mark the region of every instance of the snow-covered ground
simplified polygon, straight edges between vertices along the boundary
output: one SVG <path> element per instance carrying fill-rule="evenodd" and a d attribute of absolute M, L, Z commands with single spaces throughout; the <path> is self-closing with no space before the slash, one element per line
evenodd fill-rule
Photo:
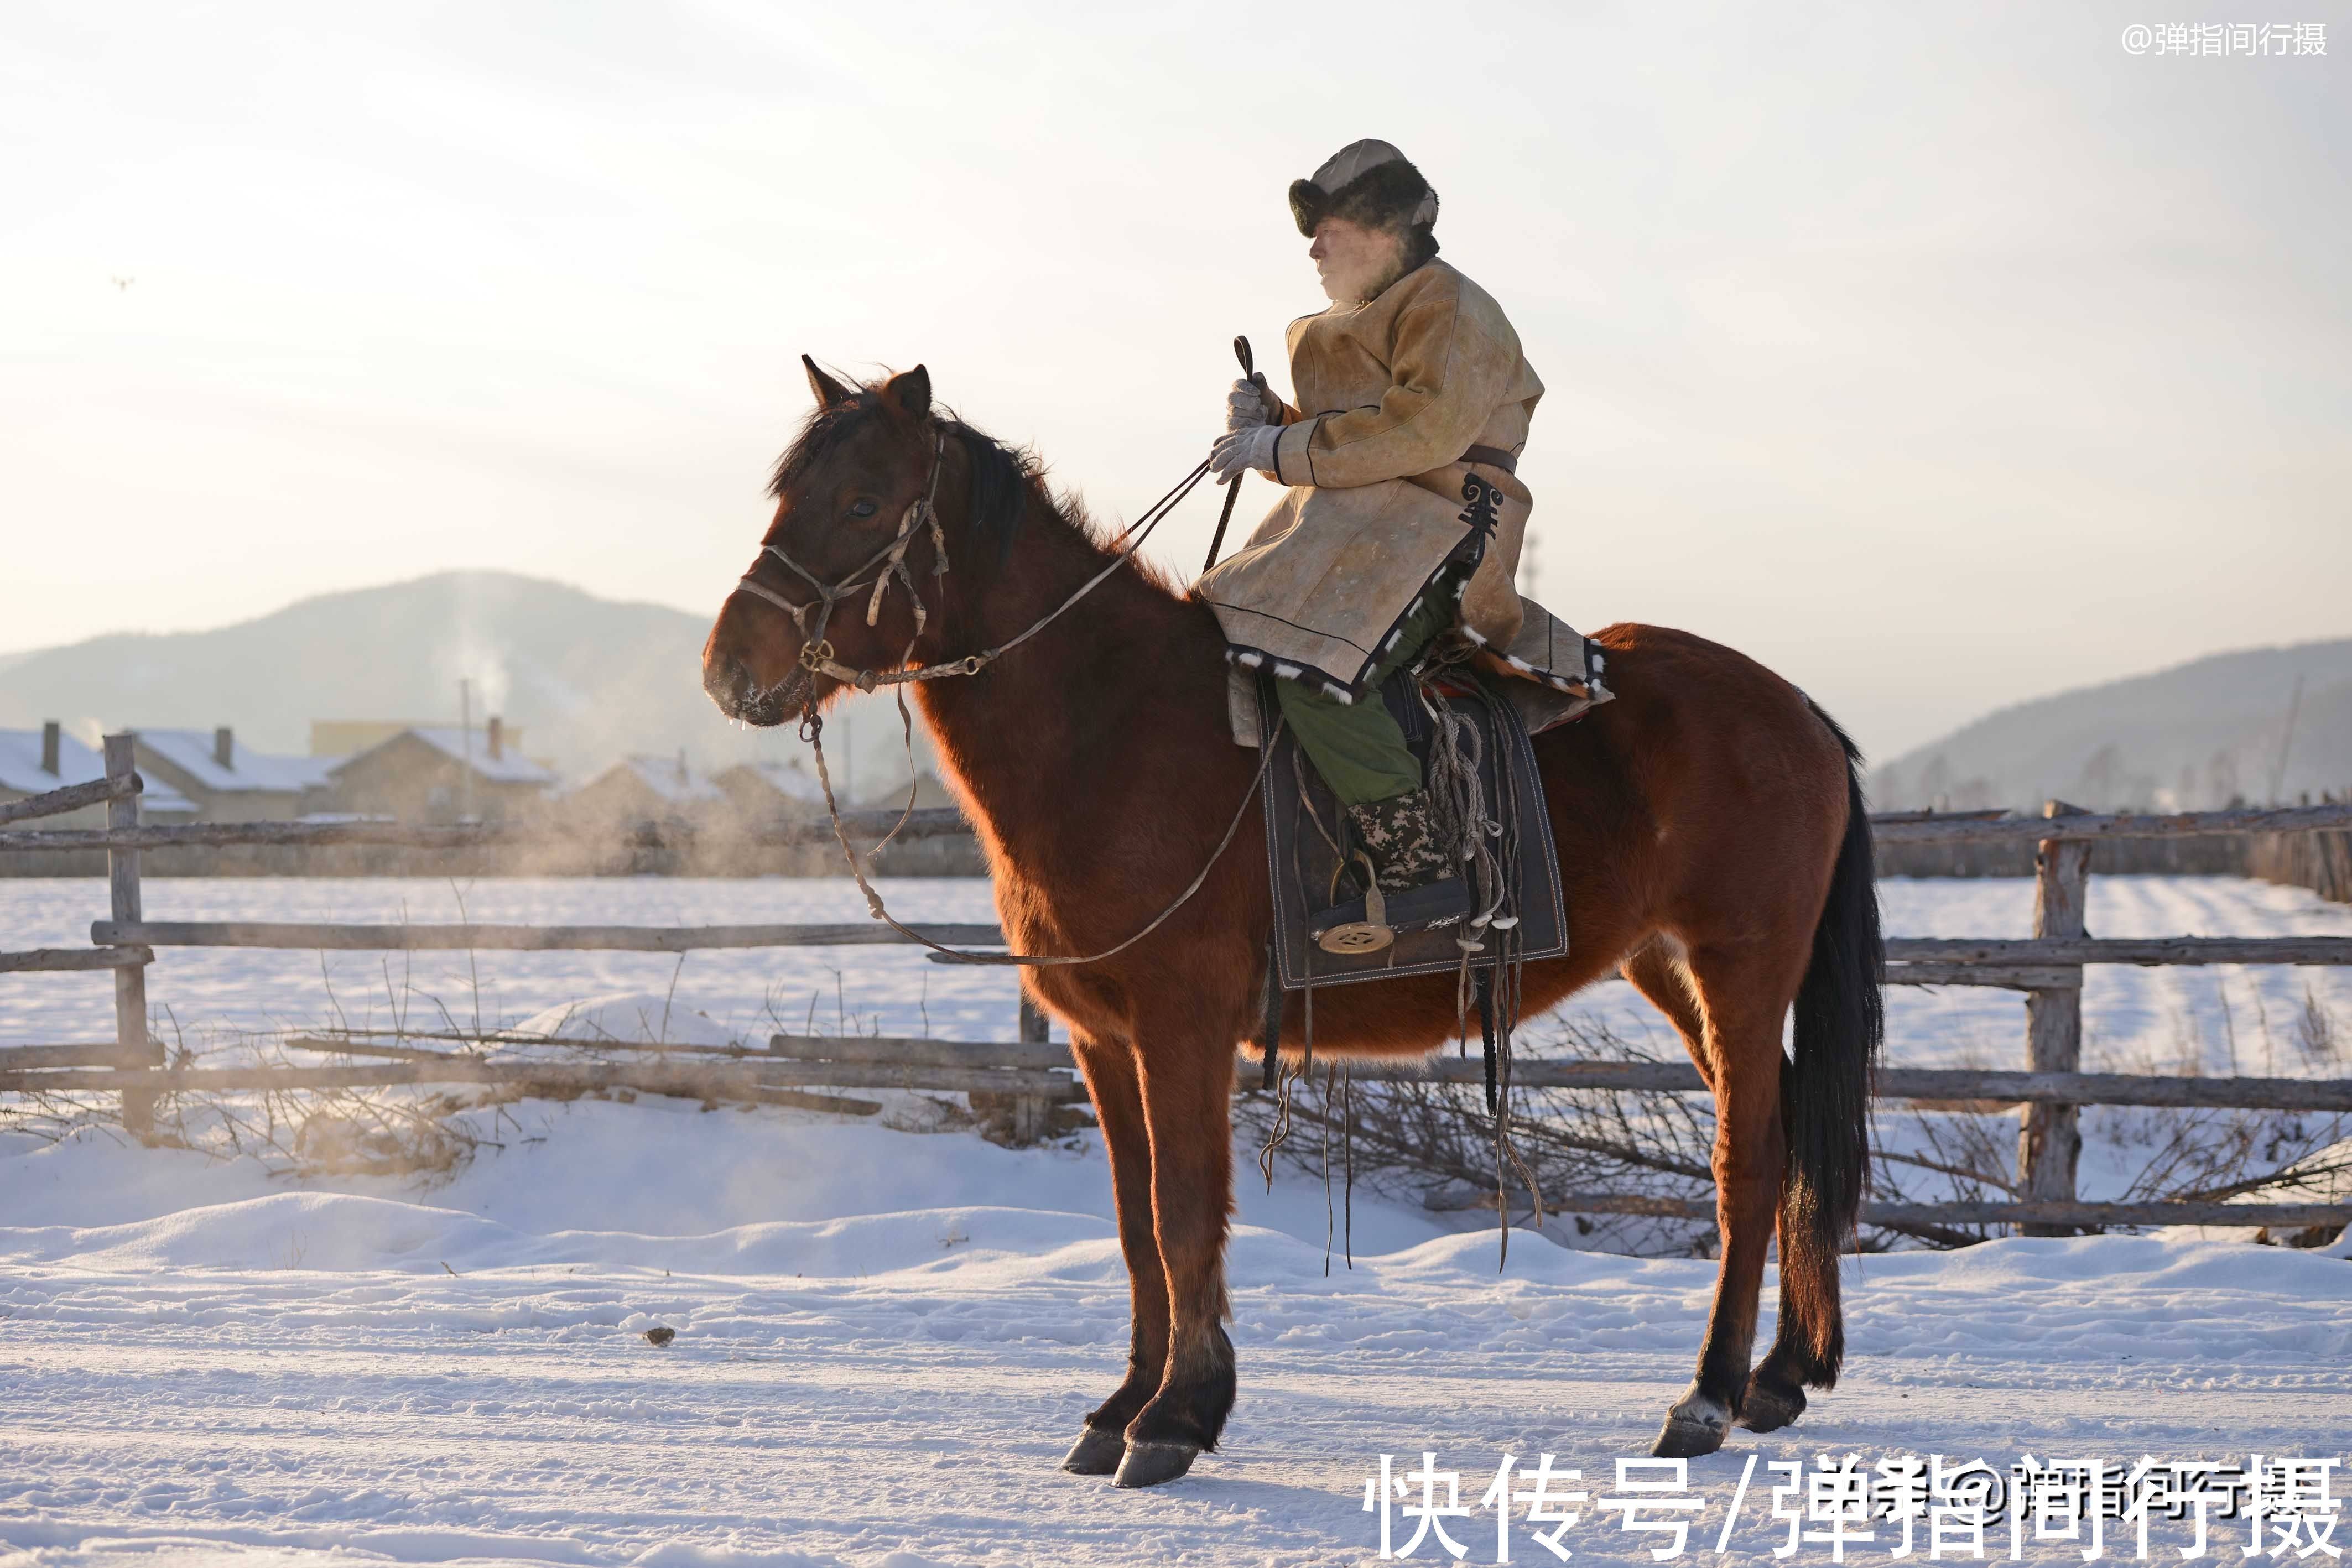
<path fill-rule="evenodd" d="M 0 1558 L 54 1563 L 173 1560 L 625 1563 L 1354 1563 L 1379 1553 L 1364 1487 L 1384 1454 L 1460 1472 L 1466 1562 L 1496 1561 L 1494 1513 L 1476 1505 L 1503 1455 L 1553 1454 L 1601 1498 L 1690 1375 L 1714 1265 L 1575 1252 L 1525 1236 L 1498 1273 L 1494 1236 L 1358 1197 L 1355 1268 L 1327 1257 L 1324 1189 L 1301 1178 L 1243 1185 L 1231 1269 L 1242 1396 L 1223 1449 L 1168 1489 L 1127 1494 L 1054 1468 L 1085 1411 L 1116 1382 L 1126 1347 L 1126 1285 L 1095 1140 L 1022 1151 L 774 1108 L 716 1110 L 654 1098 L 510 1106 L 492 1147 L 437 1186 L 345 1175 L 291 1185 L 248 1163 L 125 1147 L 109 1138 L 0 1141 Z M 2006 1242 L 1850 1261 L 1847 1378 L 1790 1432 L 1735 1441 L 1688 1469 L 1699 1512 L 1685 1556 L 1711 1556 L 1748 1457 L 1812 1465 L 1821 1455 L 2242 1461 L 2248 1453 L 2341 1458 L 2352 1418 L 2352 1260 L 2179 1234 Z M 868 947 L 830 954 L 695 955 L 675 981 L 701 1030 L 761 1034 L 780 1015 L 917 1034 L 1010 1036 L 1011 983 Z M 2306 983 L 2352 1018 L 2340 977 L 2287 970 L 2095 971 L 2087 1003 L 2095 1060 L 2172 1063 L 2190 1040 L 2208 1067 L 2310 1071 L 2290 1030 Z M 477 919 L 664 921 L 855 918 L 855 893 L 835 883 L 641 882 L 478 883 L 463 894 Z M 667 993 L 676 960 L 633 955 L 422 955 L 397 993 L 503 1022 L 602 992 Z M 2100 936 L 2352 931 L 2352 914 L 2290 890 L 2203 879 L 2094 878 L 2090 925 Z M 322 1021 L 329 1011 L 317 954 L 166 953 L 152 986 L 191 1030 Z M 153 917 L 454 918 L 453 890 L 434 883 L 155 882 L 146 893 Z M 2014 1061 L 2023 1025 L 2014 997 L 1896 993 L 1893 1057 L 1907 1062 Z M 2031 910 L 2022 883 L 1885 883 L 1890 929 L 1924 935 L 2021 935 Z M 0 1041 L 100 1038 L 111 1024 L 102 977 L 0 977 Z M 92 883 L 0 883 L 4 945 L 81 941 L 102 896 Z M 376 955 L 333 955 L 328 969 L 347 1018 L 383 1022 L 388 984 Z M 1591 1514 L 1562 1538 L 1586 1563 L 1647 1563 L 1661 1542 Z M 943 881 L 894 888 L 893 905 L 929 918 L 986 918 L 983 884 Z M 1726 1556 L 1771 1562 L 1773 1472 L 1759 1465 Z M 1640 1002 L 1609 986 L 1576 1004 L 1637 1033 Z M 2080 1562 L 2080 1543 L 2026 1541 L 2028 1561 Z M 2173 1559 L 2189 1527 L 2159 1522 L 2152 1554 Z M 1553 1562 L 1513 1521 L 1513 1562 Z"/>

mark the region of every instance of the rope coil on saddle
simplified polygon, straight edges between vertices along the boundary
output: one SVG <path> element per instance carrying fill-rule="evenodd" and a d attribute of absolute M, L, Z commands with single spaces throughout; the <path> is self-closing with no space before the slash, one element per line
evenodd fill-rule
<path fill-rule="evenodd" d="M 1433 693 L 1430 677 L 1469 662 L 1465 649 L 1449 649 L 1417 667 L 1412 690 L 1436 727 L 1430 752 L 1430 784 L 1441 831 L 1454 842 L 1461 871 L 1473 886 L 1475 914 L 1454 940 L 1461 956 L 1457 974 L 1457 1034 L 1466 1041 L 1467 1019 L 1475 1000 L 1484 1045 L 1486 1109 L 1492 1120 L 1501 1260 L 1507 1263 L 1509 1228 L 1506 1167 L 1517 1176 L 1528 1193 L 1535 1224 L 1541 1226 L 1545 1213 L 1539 1182 L 1513 1140 L 1511 1096 L 1514 1034 L 1518 1018 L 1525 965 L 1516 877 L 1518 865 L 1517 780 L 1507 760 L 1496 768 L 1496 800 L 1488 801 L 1480 773 L 1484 747 L 1478 726 Z M 1474 685 L 1498 737 L 1507 718 L 1501 701 L 1480 682 Z"/>

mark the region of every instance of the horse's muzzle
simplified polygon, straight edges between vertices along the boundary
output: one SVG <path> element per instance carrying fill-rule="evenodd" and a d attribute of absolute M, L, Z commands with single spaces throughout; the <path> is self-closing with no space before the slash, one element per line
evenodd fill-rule
<path fill-rule="evenodd" d="M 782 725 L 796 712 L 793 701 L 795 689 L 805 685 L 805 672 L 798 672 L 777 687 L 763 687 L 744 665 L 729 656 L 706 660 L 703 684 L 705 691 L 724 716 L 761 728 Z"/>

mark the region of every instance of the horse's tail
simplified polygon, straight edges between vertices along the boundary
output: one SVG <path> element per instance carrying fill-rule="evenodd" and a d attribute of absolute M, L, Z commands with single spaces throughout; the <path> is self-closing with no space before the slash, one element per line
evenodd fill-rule
<path fill-rule="evenodd" d="M 1868 1171 L 1868 1101 L 1872 1071 L 1884 1034 L 1883 943 L 1875 889 L 1872 836 L 1859 773 L 1860 751 L 1838 725 L 1816 705 L 1812 710 L 1835 736 L 1846 758 L 1847 822 L 1823 909 L 1815 929 L 1811 956 L 1794 1005 L 1793 1061 L 1783 1064 L 1781 1103 L 1787 1159 L 1779 1226 L 1782 1311 L 1795 1317 L 1780 1333 L 1782 1344 L 1803 1352 L 1802 1382 L 1819 1389 L 1834 1386 L 1843 1354 L 1839 1273 L 1841 1253 L 1853 1233 Z"/>

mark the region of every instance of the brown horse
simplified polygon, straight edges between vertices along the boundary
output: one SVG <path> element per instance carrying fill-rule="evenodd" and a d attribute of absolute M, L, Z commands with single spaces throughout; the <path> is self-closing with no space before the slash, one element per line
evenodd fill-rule
<path fill-rule="evenodd" d="M 1571 954 L 1527 967 L 1525 1010 L 1537 1012 L 1617 969 L 1669 1017 L 1716 1097 L 1720 1277 L 1694 1385 L 1668 1413 L 1655 1452 L 1671 1457 L 1714 1451 L 1736 1419 L 1761 1432 L 1796 1419 L 1811 1388 L 1833 1386 L 1843 1354 L 1838 1267 L 1866 1174 L 1865 1093 L 1881 1024 L 1880 946 L 1870 841 L 1850 741 L 1801 691 L 1739 653 L 1675 630 L 1620 624 L 1600 633 L 1617 700 L 1535 740 L 1568 895 Z M 1134 562 L 1019 647 L 975 674 L 917 685 L 941 760 L 988 852 L 1002 923 L 1019 952 L 1100 954 L 1139 932 L 1202 872 L 1251 789 L 1257 754 L 1232 742 L 1222 635 L 1209 610 Z M 1065 1468 L 1142 1486 L 1174 1478 L 1217 1441 L 1236 1392 L 1223 1257 L 1233 1205 L 1229 1115 L 1239 1044 L 1257 1030 L 1272 912 L 1258 809 L 1189 902 L 1141 943 L 1098 963 L 1024 970 L 1031 994 L 1066 1024 L 1108 1151 L 1131 1294 L 1131 1344 L 1125 1380 L 1087 1418 Z M 758 726 L 780 725 L 839 693 L 841 682 L 802 666 L 803 629 L 779 603 L 812 606 L 817 583 L 860 581 L 932 485 L 940 532 L 918 531 L 871 626 L 866 591 L 843 600 L 824 631 L 841 668 L 942 664 L 1003 643 L 1043 619 L 1111 560 L 1113 552 L 1072 505 L 1051 497 L 1035 465 L 936 408 L 923 368 L 854 389 L 805 364 L 820 406 L 776 468 L 769 533 L 798 571 L 766 552 L 720 612 L 704 653 L 704 685 L 722 711 Z M 1454 981 L 1440 976 L 1332 988 L 1317 998 L 1316 1050 L 1372 1058 L 1423 1054 L 1454 1036 Z M 1777 1333 L 1750 1377 L 1760 1280 L 1776 1227 L 1781 1253 Z M 1301 1046 L 1302 1010 L 1293 997 L 1282 1040 Z M 936 537 L 951 570 L 934 577 Z M 908 580 L 929 606 L 919 626 Z M 1793 1006 L 1793 1058 L 1781 1043 Z"/>

